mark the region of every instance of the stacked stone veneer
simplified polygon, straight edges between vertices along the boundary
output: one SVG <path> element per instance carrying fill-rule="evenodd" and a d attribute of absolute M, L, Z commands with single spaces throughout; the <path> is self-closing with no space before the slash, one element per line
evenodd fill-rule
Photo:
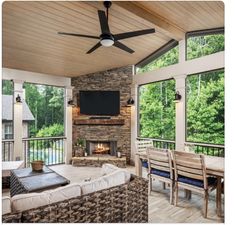
<path fill-rule="evenodd" d="M 74 124 L 77 119 L 86 119 L 86 116 L 80 114 L 80 110 L 79 106 L 73 109 L 73 143 L 79 138 L 87 140 L 95 140 L 105 141 L 109 140 L 111 141 L 116 140 L 118 150 L 122 152 L 122 154 L 126 156 L 128 164 L 130 162 L 131 152 L 131 108 L 126 106 L 127 101 L 131 95 L 132 73 L 132 67 L 130 66 L 94 73 L 86 75 L 82 75 L 78 77 L 72 79 L 72 86 L 74 86 L 73 93 L 73 98 L 79 103 L 78 95 L 80 90 L 99 90 L 120 91 L 120 115 L 112 117 L 114 119 L 120 118 L 125 120 L 124 125 L 76 125 Z M 87 115 L 87 120 L 89 117 Z"/>

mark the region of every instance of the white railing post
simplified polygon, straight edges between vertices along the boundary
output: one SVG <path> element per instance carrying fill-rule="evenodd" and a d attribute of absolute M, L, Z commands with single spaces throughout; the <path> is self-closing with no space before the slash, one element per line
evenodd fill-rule
<path fill-rule="evenodd" d="M 23 135 L 23 123 L 22 125 L 23 119 L 23 103 L 22 105 L 23 99 L 23 81 L 19 80 L 13 80 L 14 84 L 13 109 L 13 117 L 14 137 L 14 147 L 13 160 L 17 160 L 16 161 L 20 160 L 24 160 L 24 155 L 22 139 Z M 16 97 L 19 95 L 20 97 L 22 102 L 21 103 L 17 103 L 16 101 Z"/>
<path fill-rule="evenodd" d="M 72 119 L 72 107 L 70 106 L 68 106 L 68 101 L 72 99 L 73 99 L 73 95 L 72 91 L 73 87 L 70 86 L 65 88 L 64 106 L 65 108 L 65 136 L 66 138 L 64 142 L 65 159 L 65 163 L 68 164 L 69 164 L 71 159 L 72 159 L 72 126 L 73 128 Z"/>

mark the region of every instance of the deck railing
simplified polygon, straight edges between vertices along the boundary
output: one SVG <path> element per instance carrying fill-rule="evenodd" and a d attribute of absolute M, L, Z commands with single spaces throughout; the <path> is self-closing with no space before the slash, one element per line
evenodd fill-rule
<path fill-rule="evenodd" d="M 153 142 L 154 147 L 159 148 L 167 149 L 171 149 L 171 150 L 175 149 L 175 141 L 161 139 L 145 138 L 137 138 L 137 140 L 152 140 Z"/>
<path fill-rule="evenodd" d="M 12 139 L 4 139 L 6 140 L 2 140 L 2 161 L 11 161 L 13 158 L 13 154 L 14 140 Z"/>
<path fill-rule="evenodd" d="M 186 142 L 185 145 L 186 146 L 193 152 L 200 154 L 200 153 L 202 154 L 214 156 L 224 157 L 225 153 L 224 150 L 224 146 L 222 145 L 206 144 L 202 143 Z"/>
<path fill-rule="evenodd" d="M 202 154 L 214 156 L 224 157 L 224 146 L 222 145 L 209 144 L 199 143 L 189 142 L 185 142 L 185 151 L 187 147 L 187 150 L 193 152 L 200 154 L 200 153 Z M 174 150 L 175 148 L 175 141 L 159 139 L 147 138 L 137 138 L 137 140 L 152 140 L 153 142 L 154 147 L 159 148 Z"/>
<path fill-rule="evenodd" d="M 65 163 L 64 150 L 64 143 L 65 137 L 44 137 L 42 138 L 24 138 L 23 141 L 23 146 L 25 158 L 26 166 L 30 166 L 30 162 L 34 161 L 35 160 L 43 160 L 45 164 L 46 165 L 50 165 L 61 164 Z"/>

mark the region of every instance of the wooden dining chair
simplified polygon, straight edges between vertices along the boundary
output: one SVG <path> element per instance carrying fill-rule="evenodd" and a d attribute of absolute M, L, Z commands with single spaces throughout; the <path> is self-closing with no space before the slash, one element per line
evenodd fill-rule
<path fill-rule="evenodd" d="M 201 194 L 203 195 L 204 199 L 204 217 L 207 218 L 208 204 L 208 198 L 209 192 L 216 188 L 216 178 L 212 177 L 207 177 L 205 165 L 204 160 L 204 156 L 202 155 L 192 153 L 188 153 L 180 151 L 173 151 L 172 153 L 173 157 L 173 161 L 175 178 L 174 192 L 175 194 L 174 199 L 174 203 L 176 207 L 178 200 L 178 189 L 180 188 Z"/>
<path fill-rule="evenodd" d="M 147 148 L 152 147 L 153 147 L 153 141 L 151 140 L 137 140 L 136 143 L 136 152 L 139 153 L 145 153 L 147 149 Z M 148 164 L 147 160 L 141 160 L 142 164 L 142 167 L 146 168 L 147 170 L 148 168 Z"/>
<path fill-rule="evenodd" d="M 173 204 L 173 187 L 174 181 L 173 177 L 172 164 L 172 160 L 170 150 L 163 149 L 159 149 L 152 147 L 151 147 L 147 149 L 148 166 L 149 165 L 148 169 L 149 185 L 149 195 L 151 194 L 152 188 L 152 180 L 155 179 L 160 181 L 169 185 L 170 189 L 170 204 Z"/>

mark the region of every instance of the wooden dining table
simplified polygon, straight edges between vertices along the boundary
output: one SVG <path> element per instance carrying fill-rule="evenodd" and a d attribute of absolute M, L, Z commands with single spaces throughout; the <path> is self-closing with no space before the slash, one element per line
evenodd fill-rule
<path fill-rule="evenodd" d="M 224 179 L 224 159 L 223 157 L 219 157 L 213 156 L 204 155 L 206 170 L 207 175 L 209 176 L 213 176 L 217 177 L 217 182 L 216 199 L 216 203 L 217 215 L 221 217 L 222 215 L 222 179 Z M 147 160 L 147 155 L 145 151 L 137 153 L 136 152 L 135 159 L 135 163 L 136 175 L 138 176 L 142 176 L 142 164 L 141 160 Z"/>

